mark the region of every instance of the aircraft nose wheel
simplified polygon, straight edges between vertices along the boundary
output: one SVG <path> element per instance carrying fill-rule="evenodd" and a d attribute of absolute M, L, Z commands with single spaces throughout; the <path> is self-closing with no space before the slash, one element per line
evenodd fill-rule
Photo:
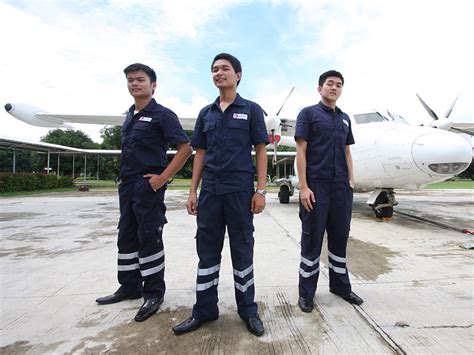
<path fill-rule="evenodd" d="M 283 184 L 280 188 L 279 194 L 278 195 L 280 203 L 284 204 L 288 204 L 289 203 L 290 195 L 290 190 L 288 186 L 284 185 Z"/>
<path fill-rule="evenodd" d="M 391 197 L 389 193 L 386 191 L 382 191 L 376 199 L 372 207 L 374 211 L 377 218 L 391 218 L 393 215 L 393 201 L 391 201 Z"/>

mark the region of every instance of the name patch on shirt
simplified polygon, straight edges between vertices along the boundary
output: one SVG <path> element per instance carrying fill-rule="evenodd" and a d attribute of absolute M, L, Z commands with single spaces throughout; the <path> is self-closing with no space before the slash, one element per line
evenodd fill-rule
<path fill-rule="evenodd" d="M 143 116 L 139 118 L 139 121 L 150 122 L 152 121 L 152 118 L 151 117 L 147 117 Z"/>
<path fill-rule="evenodd" d="M 233 116 L 234 119 L 247 120 L 248 116 L 247 114 L 234 113 Z"/>
<path fill-rule="evenodd" d="M 349 128 L 349 122 L 348 121 L 343 119 L 343 121 Z"/>

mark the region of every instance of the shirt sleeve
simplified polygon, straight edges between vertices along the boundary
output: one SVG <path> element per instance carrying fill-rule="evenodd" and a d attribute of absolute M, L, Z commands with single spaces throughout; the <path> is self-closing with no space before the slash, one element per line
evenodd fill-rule
<path fill-rule="evenodd" d="M 350 119 L 346 114 L 346 117 L 349 123 L 349 131 L 346 140 L 346 145 L 350 145 L 355 144 L 355 142 L 352 131 L 352 124 Z"/>
<path fill-rule="evenodd" d="M 295 129 L 295 134 L 294 138 L 296 142 L 297 138 L 301 138 L 305 140 L 305 141 L 309 141 L 310 131 L 311 128 L 310 121 L 308 113 L 308 109 L 304 109 L 298 114 Z"/>
<path fill-rule="evenodd" d="M 191 140 L 191 144 L 193 148 L 198 149 L 196 148 L 207 149 L 207 143 L 206 136 L 203 132 L 203 127 L 202 110 L 199 114 L 195 124 Z"/>
<path fill-rule="evenodd" d="M 182 127 L 180 122 L 176 114 L 169 109 L 162 117 L 162 122 L 161 127 L 165 138 L 171 146 L 175 146 L 184 143 L 189 142 L 189 139 Z"/>
<path fill-rule="evenodd" d="M 262 108 L 256 103 L 252 103 L 251 112 L 251 127 L 250 125 L 251 133 L 251 137 L 252 145 L 257 145 L 262 143 L 269 144 L 268 134 L 265 122 Z"/>

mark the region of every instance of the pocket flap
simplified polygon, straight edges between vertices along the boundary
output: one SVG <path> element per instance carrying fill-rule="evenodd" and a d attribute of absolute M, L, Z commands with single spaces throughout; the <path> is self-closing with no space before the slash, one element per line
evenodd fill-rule
<path fill-rule="evenodd" d="M 143 229 L 145 233 L 157 232 L 159 229 L 163 227 L 163 225 L 167 223 L 167 220 L 165 216 L 160 216 L 160 217 L 153 221 L 148 222 L 143 224 Z"/>

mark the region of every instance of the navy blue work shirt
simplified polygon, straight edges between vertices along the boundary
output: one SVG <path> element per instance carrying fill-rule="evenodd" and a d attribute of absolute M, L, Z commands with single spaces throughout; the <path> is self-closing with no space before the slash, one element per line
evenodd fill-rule
<path fill-rule="evenodd" d="M 202 177 L 202 189 L 215 194 L 221 194 L 253 189 L 253 179 L 255 171 L 251 155 L 252 146 L 263 143 L 268 145 L 268 135 L 261 107 L 254 102 L 244 99 L 237 94 L 233 103 L 228 106 L 223 113 L 221 109 L 219 97 L 211 104 L 201 110 L 197 119 L 191 141 L 191 145 L 195 148 L 205 149 L 204 166 Z"/>
<path fill-rule="evenodd" d="M 134 115 L 135 105 L 131 106 L 122 127 L 121 134 L 121 158 L 120 179 L 124 181 L 139 177 L 149 173 L 156 174 L 161 174 L 168 164 L 168 160 L 166 152 L 171 144 L 173 146 L 190 141 L 183 129 L 176 114 L 169 109 L 159 104 L 153 98 L 147 106 Z"/>
<path fill-rule="evenodd" d="M 306 157 L 307 163 L 307 179 L 318 179 L 324 181 L 343 182 L 347 182 L 349 178 L 346 156 L 345 151 L 347 145 L 351 145 L 355 143 L 351 127 L 351 122 L 349 116 L 343 112 L 338 107 L 334 110 L 320 102 L 318 104 L 304 108 L 298 115 L 295 130 L 295 139 L 300 138 L 304 139 L 307 143 Z"/>

